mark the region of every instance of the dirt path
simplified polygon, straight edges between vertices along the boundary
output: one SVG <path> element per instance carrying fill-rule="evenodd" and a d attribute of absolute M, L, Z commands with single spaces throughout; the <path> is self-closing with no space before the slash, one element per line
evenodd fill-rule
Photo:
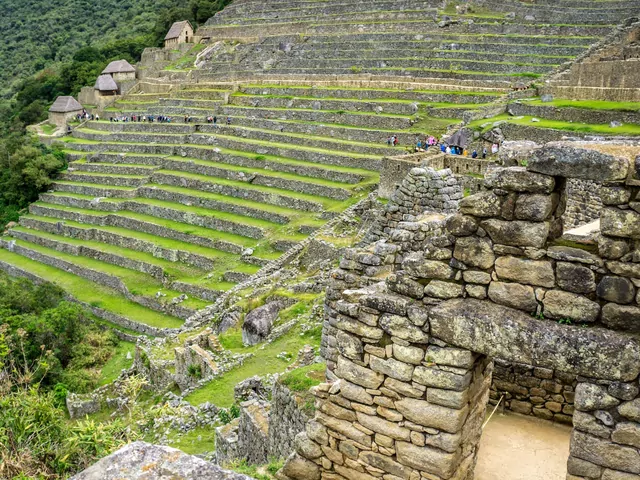
<path fill-rule="evenodd" d="M 551 423 L 532 417 L 521 416 L 507 412 L 504 416 L 496 413 L 484 429 L 475 476 L 475 480 L 564 480 L 566 476 L 566 466 L 569 450 L 570 426 Z"/>

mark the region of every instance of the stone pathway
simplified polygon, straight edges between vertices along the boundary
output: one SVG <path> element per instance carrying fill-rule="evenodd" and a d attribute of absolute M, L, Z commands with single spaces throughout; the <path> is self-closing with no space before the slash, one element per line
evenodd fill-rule
<path fill-rule="evenodd" d="M 569 451 L 570 426 L 546 422 L 533 417 L 527 417 L 507 412 L 504 416 L 496 412 L 483 431 L 478 462 L 476 469 L 475 480 L 564 480 L 566 476 L 566 467 Z"/>

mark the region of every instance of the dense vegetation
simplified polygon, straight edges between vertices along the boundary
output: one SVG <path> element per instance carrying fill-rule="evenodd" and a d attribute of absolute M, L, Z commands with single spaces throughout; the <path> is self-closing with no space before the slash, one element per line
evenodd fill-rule
<path fill-rule="evenodd" d="M 113 0 L 98 2 L 82 0 L 2 0 L 3 14 L 0 18 L 0 31 L 4 32 L 0 48 L 0 227 L 18 218 L 20 212 L 50 185 L 52 176 L 66 167 L 63 154 L 40 145 L 26 135 L 26 126 L 40 122 L 46 118 L 48 108 L 58 95 L 76 95 L 83 86 L 93 85 L 97 77 L 111 60 L 122 59 L 137 63 L 145 47 L 161 45 L 168 29 L 174 21 L 188 19 L 195 25 L 202 23 L 227 4 L 230 0 L 192 0 L 188 3 L 177 0 L 136 0 L 124 2 Z"/>
<path fill-rule="evenodd" d="M 111 331 L 98 328 L 91 320 L 88 313 L 79 306 L 65 301 L 63 291 L 51 284 L 36 285 L 25 279 L 12 279 L 0 273 L 0 412 L 0 478 L 63 478 L 101 457 L 131 438 L 132 434 L 122 420 L 100 425 L 89 421 L 75 424 L 68 422 L 64 403 L 68 389 L 80 392 L 90 391 L 97 386 L 101 368 L 114 353 L 118 340 Z"/>

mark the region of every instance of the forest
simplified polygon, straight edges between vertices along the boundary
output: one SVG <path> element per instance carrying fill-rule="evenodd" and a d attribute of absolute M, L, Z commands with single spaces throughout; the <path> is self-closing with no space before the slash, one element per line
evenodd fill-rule
<path fill-rule="evenodd" d="M 166 33 L 174 21 L 188 19 L 196 26 L 204 22 L 227 4 L 230 0 L 192 0 L 188 3 L 177 0 L 133 0 L 125 2 L 114 0 L 95 2 L 84 0 L 3 0 L 0 4 L 0 29 L 3 33 L 3 41 L 0 45 L 0 227 L 17 220 L 21 211 L 50 185 L 52 176 L 66 167 L 64 155 L 39 143 L 26 134 L 26 126 L 45 120 L 50 105 L 58 95 L 76 95 L 83 86 L 93 85 L 97 77 L 110 61 L 124 58 L 133 64 L 139 60 L 144 48 L 162 45 Z"/>

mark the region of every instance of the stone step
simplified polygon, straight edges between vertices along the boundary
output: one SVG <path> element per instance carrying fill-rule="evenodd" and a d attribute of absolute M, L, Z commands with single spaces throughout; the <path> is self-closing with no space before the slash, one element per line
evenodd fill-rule
<path fill-rule="evenodd" d="M 571 122 L 591 124 L 607 124 L 613 122 L 620 122 L 624 124 L 635 124 L 640 125 L 640 103 L 637 111 L 621 111 L 590 108 L 583 108 L 561 107 L 541 105 L 532 105 L 524 101 L 510 103 L 507 110 L 514 116 L 531 116 L 551 120 Z"/>
<path fill-rule="evenodd" d="M 203 89 L 189 89 L 183 88 L 179 90 L 175 91 L 170 95 L 165 95 L 160 98 L 167 98 L 171 96 L 175 96 L 179 98 L 190 99 L 213 100 L 217 100 L 224 101 L 231 92 L 230 90 L 214 90 L 206 89 L 199 87 Z M 196 88 L 197 84 L 193 87 Z"/>
<path fill-rule="evenodd" d="M 337 88 L 302 86 L 262 86 L 242 86 L 238 90 L 248 95 L 262 95 L 289 96 L 320 99 L 345 99 L 368 100 L 393 99 L 420 102 L 444 102 L 464 104 L 471 103 L 488 103 L 498 99 L 502 96 L 496 93 L 436 90 L 432 91 L 383 89 L 363 88 Z"/>
<path fill-rule="evenodd" d="M 108 186 L 131 187 L 138 187 L 149 182 L 149 176 L 131 175 L 98 174 L 89 172 L 70 172 L 60 174 L 58 178 L 62 181 L 84 183 L 95 183 Z"/>
<path fill-rule="evenodd" d="M 122 163 L 132 163 L 150 166 L 160 166 L 167 169 L 176 169 L 170 165 L 172 161 L 179 161 L 198 164 L 189 166 L 181 163 L 179 169 L 199 173 L 196 169 L 198 165 L 219 167 L 237 171 L 237 180 L 246 181 L 239 173 L 244 171 L 245 177 L 250 173 L 256 172 L 266 175 L 270 174 L 283 178 L 304 182 L 316 179 L 348 184 L 357 184 L 376 174 L 372 172 L 342 167 L 316 165 L 292 159 L 270 156 L 257 156 L 253 154 L 236 150 L 218 149 L 209 149 L 198 147 L 186 147 L 174 155 L 168 154 L 164 155 L 124 154 L 103 150 L 98 153 L 89 153 L 90 162 L 102 162 L 115 164 Z M 87 152 L 69 150 L 65 150 L 70 160 L 77 160 L 87 157 Z M 244 123 L 244 119 L 237 117 L 239 124 Z M 245 168 L 253 169 L 249 172 L 242 170 Z M 378 136 L 376 141 L 384 135 Z"/>
<path fill-rule="evenodd" d="M 178 303 L 173 304 L 169 302 L 165 303 L 158 299 L 151 293 L 151 289 L 159 291 L 165 291 L 169 299 L 179 297 L 179 293 L 171 290 L 165 289 L 162 284 L 143 274 L 132 272 L 127 269 L 89 258 L 84 258 L 80 261 L 79 257 L 22 240 L 10 239 L 4 236 L 0 241 L 0 247 L 30 259 L 65 271 L 99 285 L 107 287 L 118 292 L 131 301 L 153 310 L 184 320 L 194 315 L 198 308 L 203 308 L 207 304 L 197 300 L 189 300 L 184 304 L 197 306 L 196 308 L 185 306 Z M 139 290 L 149 290 L 149 295 L 139 294 Z M 139 280 L 145 279 L 146 288 Z M 135 288 L 129 289 L 128 280 Z"/>
<path fill-rule="evenodd" d="M 0 269 L 13 276 L 26 277 L 38 283 L 49 282 L 61 286 L 73 299 L 81 304 L 99 318 L 107 325 L 117 330 L 124 329 L 129 335 L 132 331 L 139 334 L 154 336 L 164 336 L 177 333 L 183 322 L 176 317 L 156 312 L 125 298 L 117 291 L 95 283 L 65 271 L 28 258 L 0 247 Z"/>
<path fill-rule="evenodd" d="M 91 196 L 95 198 L 101 197 L 118 198 L 133 198 L 136 194 L 136 188 L 115 187 L 96 184 L 81 184 L 69 181 L 55 180 L 52 185 L 52 190 L 60 192 L 65 192 L 74 194 L 87 195 Z"/>
<path fill-rule="evenodd" d="M 30 204 L 29 212 L 33 215 L 60 220 L 67 220 L 83 224 L 123 228 L 175 240 L 236 254 L 241 254 L 245 248 L 252 246 L 255 242 L 249 242 L 246 238 L 228 235 L 223 235 L 211 229 L 198 227 L 180 222 L 147 215 L 124 212 L 120 212 L 116 215 L 105 212 L 41 203 Z"/>
<path fill-rule="evenodd" d="M 217 110 L 219 106 L 223 105 L 225 101 L 219 100 L 220 101 L 197 99 L 180 98 L 180 92 L 176 92 L 171 98 L 164 98 L 159 100 L 158 104 L 159 106 L 188 107 L 195 107 L 203 109 L 209 109 L 213 111 Z"/>
<path fill-rule="evenodd" d="M 159 200 L 137 197 L 129 199 L 106 198 L 99 202 L 94 202 L 92 197 L 87 196 L 83 198 L 76 196 L 61 195 L 60 197 L 65 204 L 75 203 L 74 207 L 106 213 L 118 213 L 122 211 L 152 216 L 210 229 L 224 233 L 256 240 L 262 239 L 265 234 L 265 229 L 275 224 L 246 215 L 232 214 L 222 211 L 185 205 L 167 200 Z M 31 206 L 40 205 L 36 203 Z"/>
<path fill-rule="evenodd" d="M 177 277 L 175 281 L 171 279 L 176 268 L 167 271 L 166 262 L 152 255 L 131 250 L 126 247 L 119 247 L 108 244 L 83 240 L 72 239 L 54 234 L 22 227 L 17 227 L 8 231 L 11 237 L 58 251 L 66 254 L 88 258 L 149 275 L 154 278 L 164 286 L 181 293 L 188 293 L 206 301 L 213 301 L 220 295 L 221 291 L 200 286 L 196 294 L 182 290 L 182 286 L 191 283 L 188 278 Z M 204 270 L 197 270 L 193 272 L 189 272 L 192 277 L 195 273 L 200 277 L 204 277 L 206 273 Z"/>
<path fill-rule="evenodd" d="M 288 35 L 305 34 L 310 36 L 328 34 L 363 33 L 408 33 L 419 32 L 424 35 L 433 32 L 437 32 L 441 29 L 435 21 L 399 21 L 372 22 L 368 23 L 360 22 L 333 22 L 329 23 L 285 22 L 263 23 L 259 25 L 219 26 L 203 26 L 198 29 L 197 35 L 205 39 L 223 40 L 227 39 L 256 38 L 263 36 L 265 31 L 270 35 Z M 455 26 L 458 33 L 481 34 L 509 34 L 532 35 L 541 34 L 539 25 L 502 21 L 498 23 L 492 19 L 471 23 L 462 23 Z M 555 36 L 568 36 L 575 35 L 605 37 L 610 31 L 610 25 L 591 25 L 551 24 L 544 27 L 545 34 Z"/>
<path fill-rule="evenodd" d="M 563 130 L 559 128 L 551 128 L 539 126 L 535 122 L 528 125 L 524 125 L 513 123 L 505 123 L 500 125 L 504 137 L 508 140 L 529 140 L 534 137 L 541 143 L 560 141 L 584 140 L 597 142 L 603 139 L 609 140 L 632 141 L 636 141 L 638 137 L 622 134 L 594 132 L 570 130 Z M 589 126 L 585 125 L 586 129 Z"/>
<path fill-rule="evenodd" d="M 550 94 L 558 98 L 566 98 L 580 100 L 617 101 L 633 101 L 640 102 L 640 89 L 628 88 L 592 87 L 586 87 L 570 85 L 564 85 L 554 82 L 541 88 L 540 94 Z"/>
<path fill-rule="evenodd" d="M 144 175 L 148 177 L 156 170 L 161 167 L 149 166 L 144 166 L 129 164 L 115 164 L 93 163 L 82 162 L 78 161 L 73 163 L 69 168 L 70 171 L 75 172 L 82 172 L 115 175 Z"/>
<path fill-rule="evenodd" d="M 221 250 L 212 249 L 174 240 L 169 240 L 159 236 L 141 233 L 133 230 L 111 227 L 92 227 L 70 221 L 57 222 L 49 218 L 30 215 L 23 215 L 20 219 L 20 225 L 26 228 L 63 236 L 84 241 L 99 242 L 143 252 L 168 261 L 184 263 L 205 270 L 213 270 L 217 262 L 230 256 Z"/>

